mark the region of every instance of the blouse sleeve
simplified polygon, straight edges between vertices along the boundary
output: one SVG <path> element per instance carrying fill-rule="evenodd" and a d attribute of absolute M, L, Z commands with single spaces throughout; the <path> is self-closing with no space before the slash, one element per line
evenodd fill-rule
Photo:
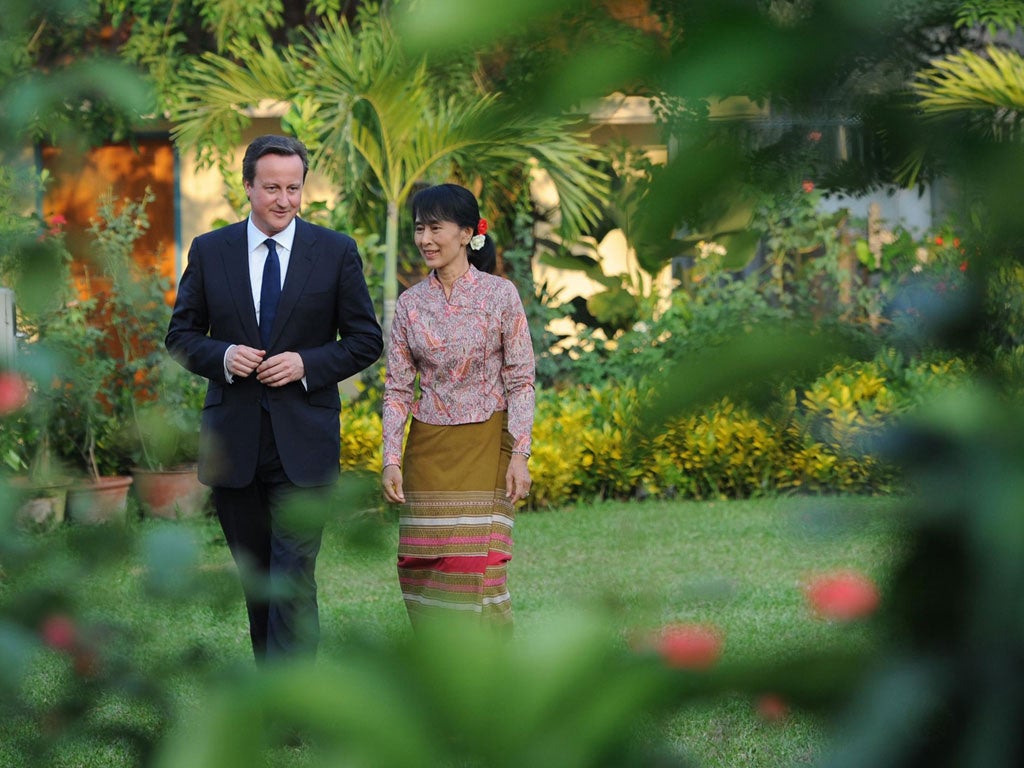
<path fill-rule="evenodd" d="M 502 323 L 502 339 L 504 358 L 502 369 L 502 377 L 508 403 L 508 417 L 509 429 L 514 441 L 513 451 L 529 453 L 531 448 L 535 401 L 535 365 L 532 342 L 526 317 L 521 300 L 513 285 L 509 282 L 507 299 L 503 310 Z"/>
<path fill-rule="evenodd" d="M 387 357 L 387 365 L 382 410 L 383 454 L 383 466 L 394 465 L 401 466 L 403 441 L 406 422 L 413 404 L 416 367 L 407 341 L 408 313 L 400 300 L 393 319 Z"/>

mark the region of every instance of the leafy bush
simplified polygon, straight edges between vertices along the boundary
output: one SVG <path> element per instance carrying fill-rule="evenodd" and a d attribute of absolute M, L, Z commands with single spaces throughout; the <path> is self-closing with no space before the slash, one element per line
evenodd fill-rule
<path fill-rule="evenodd" d="M 637 388 L 609 384 L 602 387 L 576 390 L 576 395 L 583 399 L 582 405 L 589 408 L 589 424 L 576 436 L 582 448 L 580 493 L 586 496 L 600 498 L 621 498 L 629 496 L 635 489 L 643 471 L 638 465 L 640 458 L 636 453 L 634 429 L 641 405 Z"/>
<path fill-rule="evenodd" d="M 868 362 L 835 366 L 803 392 L 800 402 L 804 424 L 803 430 L 812 436 L 816 441 L 832 447 L 841 452 L 852 452 L 865 445 L 880 434 L 896 407 L 895 394 L 886 387 L 886 380 L 876 365 Z"/>
<path fill-rule="evenodd" d="M 602 386 L 538 390 L 533 442 L 531 505 L 536 508 L 554 507 L 581 500 L 659 497 L 730 499 L 793 493 L 888 493 L 902 488 L 898 473 L 882 454 L 882 438 L 896 425 L 947 391 L 967 383 L 972 370 L 966 361 L 934 354 L 914 359 L 888 347 L 871 360 L 836 364 L 806 385 L 787 387 L 759 409 L 729 396 L 674 418 L 658 428 L 641 427 L 646 402 L 654 391 L 644 385 L 606 383 Z M 345 405 L 342 418 L 342 468 L 380 472 L 380 406 L 374 398 L 364 397 Z"/>
<path fill-rule="evenodd" d="M 997 265 L 989 278 L 984 307 L 993 344 L 998 347 L 1013 348 L 1024 345 L 1024 265 L 1014 262 Z"/>
<path fill-rule="evenodd" d="M 545 507 L 562 505 L 577 497 L 583 481 L 582 474 L 584 451 L 580 436 L 591 425 L 591 411 L 578 392 L 573 391 L 561 392 L 543 389 L 538 391 L 532 452 L 533 456 L 530 462 L 533 483 L 531 492 L 534 505 Z"/>
<path fill-rule="evenodd" d="M 341 413 L 341 446 L 340 463 L 342 470 L 366 470 L 378 473 L 382 472 L 381 438 L 382 424 L 379 406 L 370 398 L 364 397 L 351 401 L 345 401 Z"/>
<path fill-rule="evenodd" d="M 698 413 L 674 421 L 649 444 L 655 454 L 648 480 L 653 488 L 669 489 L 680 495 L 700 499 L 744 498 L 763 494 L 771 490 L 772 471 L 778 460 L 777 442 L 768 425 L 726 398 Z"/>

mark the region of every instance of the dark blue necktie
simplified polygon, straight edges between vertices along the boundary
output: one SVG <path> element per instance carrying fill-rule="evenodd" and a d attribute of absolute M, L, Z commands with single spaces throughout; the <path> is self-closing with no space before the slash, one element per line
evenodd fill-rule
<path fill-rule="evenodd" d="M 270 337 L 277 309 L 281 291 L 280 264 L 274 239 L 267 239 L 265 243 L 268 249 L 268 253 L 264 266 L 260 299 L 260 318 L 259 323 L 261 342 L 265 351 L 269 346 Z"/>

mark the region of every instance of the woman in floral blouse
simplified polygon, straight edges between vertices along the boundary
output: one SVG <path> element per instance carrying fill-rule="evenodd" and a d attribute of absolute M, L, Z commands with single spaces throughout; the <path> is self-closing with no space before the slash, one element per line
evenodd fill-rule
<path fill-rule="evenodd" d="M 519 294 L 509 280 L 490 274 L 495 265 L 495 248 L 472 192 L 458 185 L 443 184 L 420 191 L 413 199 L 416 245 L 431 271 L 427 278 L 399 295 L 390 337 L 383 409 L 383 494 L 389 502 L 401 504 L 397 570 L 405 603 L 414 628 L 424 616 L 455 612 L 510 631 L 513 613 L 505 576 L 511 555 L 515 503 L 529 495 L 531 480 L 528 466 L 534 410 L 534 361 L 528 325 Z M 409 415 L 412 419 L 403 458 L 402 442 Z"/>

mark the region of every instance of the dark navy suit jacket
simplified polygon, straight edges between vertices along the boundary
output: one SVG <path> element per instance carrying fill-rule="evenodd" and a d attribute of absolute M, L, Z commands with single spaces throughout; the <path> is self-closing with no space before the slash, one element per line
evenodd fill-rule
<path fill-rule="evenodd" d="M 280 388 L 266 388 L 252 375 L 227 383 L 223 356 L 232 343 L 262 348 L 249 279 L 247 229 L 245 220 L 202 235 L 194 239 L 181 280 L 165 343 L 169 352 L 187 369 L 209 380 L 202 417 L 199 477 L 206 485 L 241 488 L 253 481 L 257 465 L 263 389 L 266 393 L 278 452 L 290 482 L 306 488 L 333 482 L 339 471 L 340 435 L 340 401 L 338 383 L 371 365 L 383 351 L 382 333 L 362 274 L 362 264 L 355 242 L 346 235 L 296 219 L 295 238 L 266 357 L 290 350 L 302 356 L 307 386 L 297 381 Z"/>

